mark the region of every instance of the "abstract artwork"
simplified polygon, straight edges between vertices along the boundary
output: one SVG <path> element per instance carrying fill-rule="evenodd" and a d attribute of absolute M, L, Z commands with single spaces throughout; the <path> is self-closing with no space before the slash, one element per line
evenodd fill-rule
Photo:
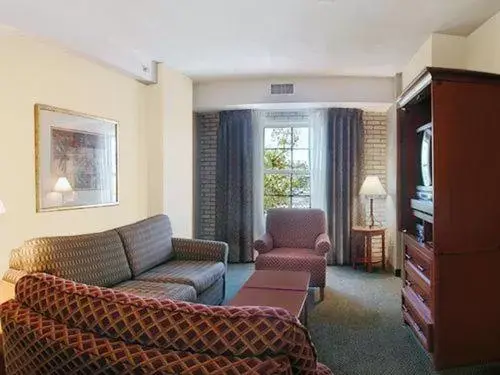
<path fill-rule="evenodd" d="M 84 208 L 117 204 L 117 121 L 110 120 L 45 105 L 35 105 L 37 173 L 37 212 L 65 209 Z"/>
<path fill-rule="evenodd" d="M 51 128 L 52 157 L 52 171 L 58 175 L 65 175 L 72 186 L 74 190 L 97 190 L 102 184 L 103 177 L 99 174 L 103 172 L 100 167 L 105 151 L 105 137 L 99 134 L 82 132 L 56 128 Z"/>

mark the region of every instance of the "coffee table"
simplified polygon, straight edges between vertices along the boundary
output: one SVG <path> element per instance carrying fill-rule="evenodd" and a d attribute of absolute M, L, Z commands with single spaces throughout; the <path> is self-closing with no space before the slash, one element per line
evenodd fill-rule
<path fill-rule="evenodd" d="M 230 301 L 229 305 L 236 306 L 266 306 L 283 308 L 301 320 L 304 325 L 307 325 L 307 305 L 306 303 L 310 278 L 310 274 L 306 272 L 280 271 L 257 270 L 251 276 L 234 298 Z"/>

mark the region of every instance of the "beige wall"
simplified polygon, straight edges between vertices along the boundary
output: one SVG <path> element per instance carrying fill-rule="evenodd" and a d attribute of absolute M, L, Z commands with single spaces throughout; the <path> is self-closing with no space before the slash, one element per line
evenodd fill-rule
<path fill-rule="evenodd" d="M 500 12 L 493 17 L 470 35 L 467 39 L 466 44 L 466 60 L 468 69 L 483 71 L 500 74 Z"/>
<path fill-rule="evenodd" d="M 402 73 L 403 87 L 405 87 L 427 66 L 432 66 L 432 36 L 430 36 L 420 48 L 416 52 L 405 67 Z"/>
<path fill-rule="evenodd" d="M 425 42 L 416 52 L 410 60 L 403 70 L 402 75 L 403 87 L 406 87 L 425 67 L 432 66 L 437 67 L 462 69 L 466 67 L 466 39 L 465 37 L 435 33 L 431 35 Z"/>
<path fill-rule="evenodd" d="M 447 68 L 465 69 L 466 65 L 466 37 L 442 34 L 432 34 L 432 66 Z"/>
<path fill-rule="evenodd" d="M 193 85 L 191 79 L 169 70 L 164 74 L 166 89 L 165 107 L 166 117 L 166 146 L 164 155 L 166 159 L 166 210 L 172 219 L 174 233 L 178 236 L 192 237 L 194 229 L 194 207 L 193 203 L 194 197 L 193 187 L 194 179 L 194 153 L 193 148 L 194 142 L 193 135 Z"/>
<path fill-rule="evenodd" d="M 146 177 L 141 140 L 143 136 L 141 128 L 141 106 L 142 84 L 121 74 L 65 52 L 58 48 L 18 34 L 3 28 L 0 32 L 0 125 L 1 129 L 0 146 L 0 197 L 6 205 L 7 214 L 0 216 L 0 274 L 7 268 L 10 250 L 26 239 L 36 236 L 79 233 L 102 230 L 135 221 L 147 215 L 147 190 L 144 183 Z M 119 120 L 119 190 L 120 202 L 119 206 L 35 214 L 35 175 L 33 107 L 35 103 L 42 103 Z"/>
<path fill-rule="evenodd" d="M 193 152 L 193 83 L 188 77 L 171 70 L 160 64 L 158 71 L 158 84 L 145 88 L 148 130 L 147 141 L 148 156 L 149 214 L 167 213 L 172 221 L 173 231 L 176 236 L 192 237 L 194 228 L 193 185 L 194 163 Z"/>

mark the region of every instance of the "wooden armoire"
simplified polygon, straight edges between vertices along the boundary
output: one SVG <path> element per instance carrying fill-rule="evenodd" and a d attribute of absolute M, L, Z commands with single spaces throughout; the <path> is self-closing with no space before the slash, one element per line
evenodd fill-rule
<path fill-rule="evenodd" d="M 439 369 L 465 365 L 500 361 L 500 75 L 469 71 L 437 68 L 427 68 L 411 83 L 398 100 L 398 225 L 403 234 L 405 245 L 402 302 L 404 320 L 427 351 L 432 354 L 435 367 Z"/>

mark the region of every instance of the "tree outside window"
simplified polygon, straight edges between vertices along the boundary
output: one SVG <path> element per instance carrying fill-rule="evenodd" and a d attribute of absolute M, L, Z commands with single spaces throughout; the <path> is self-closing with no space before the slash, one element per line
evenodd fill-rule
<path fill-rule="evenodd" d="M 264 212 L 271 208 L 284 208 L 288 207 L 297 208 L 310 208 L 311 204 L 310 191 L 310 171 L 309 148 L 309 127 L 266 127 L 264 130 Z"/>

